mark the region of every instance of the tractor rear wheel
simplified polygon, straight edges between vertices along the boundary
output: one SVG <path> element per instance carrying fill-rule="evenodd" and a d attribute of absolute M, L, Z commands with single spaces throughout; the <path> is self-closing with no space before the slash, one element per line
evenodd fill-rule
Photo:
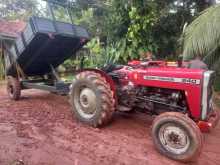
<path fill-rule="evenodd" d="M 175 112 L 166 112 L 156 117 L 156 118 L 153 123 L 152 129 L 152 133 L 153 141 L 157 150 L 162 154 L 172 159 L 184 162 L 187 162 L 195 160 L 199 155 L 201 151 L 202 147 L 202 135 L 196 123 L 187 116 L 181 113 Z"/>
<path fill-rule="evenodd" d="M 8 76 L 7 83 L 7 92 L 10 98 L 11 99 L 16 101 L 20 99 L 21 91 L 21 86 L 19 80 L 17 78 L 10 76 Z"/>
<path fill-rule="evenodd" d="M 80 73 L 76 76 L 76 77 L 71 86 L 70 93 L 70 102 L 72 106 L 73 111 L 77 119 L 81 121 L 94 127 L 96 127 L 101 126 L 106 124 L 111 120 L 113 113 L 115 109 L 115 101 L 109 83 L 100 74 L 90 71 L 85 71 Z"/>

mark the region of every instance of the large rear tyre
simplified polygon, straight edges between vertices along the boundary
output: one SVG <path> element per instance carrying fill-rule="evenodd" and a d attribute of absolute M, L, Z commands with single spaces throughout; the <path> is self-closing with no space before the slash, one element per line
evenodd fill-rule
<path fill-rule="evenodd" d="M 7 83 L 7 91 L 8 95 L 10 98 L 11 99 L 16 101 L 20 99 L 21 93 L 21 86 L 19 80 L 17 78 L 10 76 L 8 76 Z"/>
<path fill-rule="evenodd" d="M 199 155 L 201 151 L 202 147 L 202 135 L 199 128 L 198 127 L 195 122 L 185 115 L 177 112 L 166 112 L 156 117 L 156 118 L 153 123 L 152 129 L 152 133 L 153 141 L 157 150 L 162 154 L 172 159 L 184 162 L 194 161 Z"/>
<path fill-rule="evenodd" d="M 106 124 L 109 123 L 112 118 L 113 113 L 115 109 L 115 105 L 114 107 L 115 101 L 113 95 L 113 93 L 107 81 L 100 74 L 90 71 L 85 71 L 80 73 L 79 73 L 74 80 L 71 87 L 70 92 L 70 102 L 72 106 L 73 111 L 77 119 L 81 121 L 94 127 L 98 127 Z"/>

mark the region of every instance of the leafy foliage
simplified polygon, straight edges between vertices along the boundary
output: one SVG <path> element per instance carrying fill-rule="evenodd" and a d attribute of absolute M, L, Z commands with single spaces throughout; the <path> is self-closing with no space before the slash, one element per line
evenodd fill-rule
<path fill-rule="evenodd" d="M 32 12 L 37 10 L 36 9 L 37 1 L 35 0 L 1 0 L 0 5 L 0 18 L 9 19 L 17 19 L 17 18 L 21 19 L 26 20 L 26 18 L 32 14 L 34 13 Z"/>
<path fill-rule="evenodd" d="M 129 16 L 131 23 L 128 28 L 128 31 L 126 36 L 128 41 L 131 43 L 131 47 L 133 50 L 148 51 L 154 51 L 156 46 L 154 44 L 152 36 L 152 29 L 156 20 L 156 15 L 153 10 L 149 7 L 151 6 L 147 6 L 148 9 L 144 9 L 141 5 L 141 7 L 132 7 L 129 13 Z M 137 53 L 140 51 L 136 52 Z"/>
<path fill-rule="evenodd" d="M 113 46 L 113 45 L 102 48 L 99 38 L 94 38 L 88 43 L 86 47 L 90 50 L 90 52 L 89 56 L 86 56 L 85 63 L 87 67 L 102 67 L 107 65 L 110 64 L 117 63 L 115 62 L 119 61 L 120 55 L 120 53 L 118 52 L 116 47 L 118 47 L 121 45 Z"/>
<path fill-rule="evenodd" d="M 150 51 L 154 53 L 157 58 L 169 58 L 173 59 L 177 58 L 181 50 L 179 49 L 178 40 L 182 32 L 183 27 L 186 22 L 190 22 L 200 9 L 199 10 L 200 4 L 207 5 L 205 1 L 202 3 L 195 0 L 191 1 L 173 0 L 164 1 L 164 0 L 151 1 L 147 1 L 139 0 L 135 1 L 113 0 L 112 3 L 112 7 L 110 11 L 109 22 L 110 27 L 108 30 L 108 35 L 107 37 L 110 43 L 121 42 L 125 40 L 126 44 L 126 54 L 121 54 L 125 60 L 136 58 L 140 58 L 139 57 L 140 52 Z"/>

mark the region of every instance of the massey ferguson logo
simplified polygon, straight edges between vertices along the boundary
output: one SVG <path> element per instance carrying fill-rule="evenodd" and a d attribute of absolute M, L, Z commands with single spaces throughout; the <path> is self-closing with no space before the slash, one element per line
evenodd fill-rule
<path fill-rule="evenodd" d="M 198 79 L 181 78 L 166 77 L 152 76 L 151 76 L 143 76 L 144 79 L 147 80 L 163 81 L 170 82 L 182 83 L 189 84 L 193 84 L 198 85 L 200 84 L 200 80 Z"/>

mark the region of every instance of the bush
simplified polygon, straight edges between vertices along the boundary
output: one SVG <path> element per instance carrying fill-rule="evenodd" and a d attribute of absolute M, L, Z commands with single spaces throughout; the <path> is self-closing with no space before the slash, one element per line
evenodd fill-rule
<path fill-rule="evenodd" d="M 214 83 L 214 87 L 215 91 L 220 92 L 220 75 L 217 75 Z"/>

